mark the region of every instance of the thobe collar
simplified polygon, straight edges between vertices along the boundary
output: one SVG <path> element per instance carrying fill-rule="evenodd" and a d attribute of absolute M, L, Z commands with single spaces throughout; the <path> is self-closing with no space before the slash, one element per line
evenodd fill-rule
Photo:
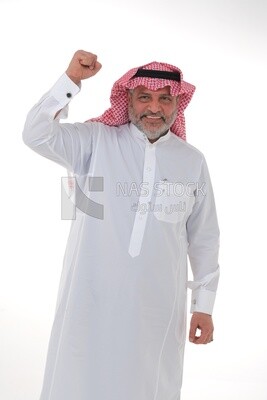
<path fill-rule="evenodd" d="M 169 139 L 171 135 L 171 131 L 169 129 L 168 132 L 164 135 L 160 137 L 160 138 L 153 143 L 150 142 L 147 137 L 146 134 L 139 130 L 134 124 L 130 122 L 129 126 L 131 135 L 134 139 L 138 139 L 143 141 L 151 145 L 156 145 L 161 142 L 168 140 L 170 140 Z"/>

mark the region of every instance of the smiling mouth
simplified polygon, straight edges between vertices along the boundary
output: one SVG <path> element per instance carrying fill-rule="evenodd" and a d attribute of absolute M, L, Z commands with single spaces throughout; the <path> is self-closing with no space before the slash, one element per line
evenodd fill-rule
<path fill-rule="evenodd" d="M 161 122 L 166 120 L 162 117 L 164 116 L 158 116 L 148 115 L 144 115 L 141 117 L 142 119 L 145 118 L 151 121 L 152 122 Z"/>

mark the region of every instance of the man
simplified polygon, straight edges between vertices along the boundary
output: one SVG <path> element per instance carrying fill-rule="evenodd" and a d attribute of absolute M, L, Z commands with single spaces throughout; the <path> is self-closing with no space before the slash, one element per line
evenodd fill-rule
<path fill-rule="evenodd" d="M 111 107 L 101 116 L 85 123 L 63 124 L 58 120 L 65 116 L 68 103 L 79 92 L 81 81 L 95 75 L 102 68 L 95 54 L 77 50 L 67 70 L 53 87 L 33 108 L 28 115 L 23 134 L 24 142 L 38 153 L 60 164 L 73 174 L 77 183 L 76 217 L 73 221 L 65 256 L 54 323 L 51 335 L 41 400 L 179 400 L 182 381 L 183 361 L 186 330 L 186 302 L 187 286 L 192 289 L 190 341 L 197 344 L 206 344 L 213 340 L 212 312 L 219 275 L 218 259 L 219 233 L 211 184 L 204 155 L 185 141 L 184 111 L 192 97 L 195 87 L 184 81 L 180 70 L 168 64 L 154 62 L 131 70 L 114 84 L 111 95 Z M 187 283 L 187 253 L 189 257 L 194 279 Z"/>

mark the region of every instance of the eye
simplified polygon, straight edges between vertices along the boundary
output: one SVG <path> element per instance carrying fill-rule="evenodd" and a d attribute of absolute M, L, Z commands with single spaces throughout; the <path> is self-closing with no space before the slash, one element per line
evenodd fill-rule
<path fill-rule="evenodd" d="M 172 101 L 172 97 L 167 95 L 165 96 L 166 95 L 162 96 L 160 97 L 162 98 L 160 98 L 162 102 L 167 103 L 173 102 Z"/>
<path fill-rule="evenodd" d="M 143 94 L 143 95 L 138 96 L 138 98 L 140 101 L 145 102 L 150 100 L 150 96 L 148 95 Z"/>

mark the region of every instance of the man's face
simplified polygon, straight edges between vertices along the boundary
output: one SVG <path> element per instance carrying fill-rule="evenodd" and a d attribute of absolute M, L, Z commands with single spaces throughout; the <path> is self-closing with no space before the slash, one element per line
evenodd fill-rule
<path fill-rule="evenodd" d="M 145 133 L 151 142 L 156 141 L 161 136 L 167 132 L 174 122 L 176 118 L 178 110 L 177 104 L 178 102 L 178 96 L 170 96 L 170 88 L 169 86 L 153 91 L 149 90 L 143 86 L 139 86 L 133 90 L 128 92 L 128 112 L 130 121 L 141 131 Z"/>

